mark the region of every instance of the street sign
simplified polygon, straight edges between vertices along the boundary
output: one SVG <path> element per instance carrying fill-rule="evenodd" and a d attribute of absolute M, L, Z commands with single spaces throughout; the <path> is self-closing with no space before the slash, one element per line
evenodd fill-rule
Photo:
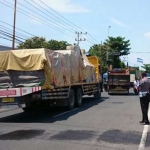
<path fill-rule="evenodd" d="M 137 62 L 143 63 L 143 59 L 139 58 L 137 58 Z"/>

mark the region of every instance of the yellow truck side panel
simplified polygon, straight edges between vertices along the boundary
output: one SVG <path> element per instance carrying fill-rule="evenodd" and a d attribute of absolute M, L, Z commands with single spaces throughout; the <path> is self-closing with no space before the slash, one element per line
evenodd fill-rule
<path fill-rule="evenodd" d="M 87 57 L 89 61 L 93 66 L 94 64 L 94 66 L 96 70 L 96 78 L 99 83 L 99 67 L 98 58 L 95 56 L 89 56 Z"/>

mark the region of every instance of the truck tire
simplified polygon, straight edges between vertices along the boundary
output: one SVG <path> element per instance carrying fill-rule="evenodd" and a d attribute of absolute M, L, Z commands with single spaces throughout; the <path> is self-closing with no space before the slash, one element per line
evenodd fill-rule
<path fill-rule="evenodd" d="M 26 113 L 32 112 L 32 109 L 30 108 L 25 107 L 21 109 Z"/>
<path fill-rule="evenodd" d="M 68 109 L 71 110 L 74 108 L 75 104 L 75 94 L 73 89 L 70 89 L 69 96 L 67 99 L 68 103 Z"/>
<path fill-rule="evenodd" d="M 94 98 L 98 98 L 96 99 L 101 98 L 101 92 L 100 87 L 97 92 L 94 94 Z"/>
<path fill-rule="evenodd" d="M 82 105 L 82 89 L 80 88 L 78 88 L 76 92 L 76 96 L 75 94 L 76 98 L 75 96 L 76 100 L 76 105 L 77 107 L 81 107 Z"/>

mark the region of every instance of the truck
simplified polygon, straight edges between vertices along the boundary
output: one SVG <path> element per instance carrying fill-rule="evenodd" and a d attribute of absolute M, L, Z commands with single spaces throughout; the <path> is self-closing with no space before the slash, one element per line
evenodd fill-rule
<path fill-rule="evenodd" d="M 22 109 L 26 112 L 30 112 L 34 110 L 41 109 L 48 109 L 53 106 L 67 106 L 69 110 L 73 109 L 75 107 L 80 107 L 82 104 L 82 99 L 83 95 L 94 95 L 95 98 L 100 98 L 101 96 L 100 82 L 99 78 L 98 57 L 86 57 L 85 51 L 81 50 L 79 46 L 69 46 L 64 50 L 51 50 L 42 48 L 40 49 L 25 49 L 17 50 L 1 51 L 0 54 L 1 63 L 0 66 L 0 106 L 7 104 L 8 105 L 16 104 L 20 106 L 26 105 Z"/>
<path fill-rule="evenodd" d="M 126 69 L 117 69 L 109 70 L 108 73 L 108 79 L 107 86 L 108 94 L 129 94 L 130 84 L 130 72 L 129 68 L 124 68 Z"/>

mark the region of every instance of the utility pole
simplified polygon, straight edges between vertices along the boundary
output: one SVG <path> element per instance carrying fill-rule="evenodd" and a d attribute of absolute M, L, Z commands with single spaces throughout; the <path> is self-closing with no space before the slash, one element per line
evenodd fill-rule
<path fill-rule="evenodd" d="M 13 27 L 13 31 L 12 44 L 12 50 L 16 49 L 15 48 L 15 33 L 16 19 L 16 10 L 17 0 L 15 0 L 14 3 L 14 14 Z"/>
<path fill-rule="evenodd" d="M 101 60 L 101 75 L 102 73 L 102 68 L 103 62 L 102 61 L 103 57 L 103 53 L 102 44 L 102 40 L 101 42 L 100 48 Z"/>
<path fill-rule="evenodd" d="M 100 69 L 102 69 L 100 70 L 101 76 L 101 83 L 103 86 L 103 68 L 102 70 L 103 63 L 103 54 L 102 41 L 101 42 L 100 48 L 101 60 L 101 65 L 100 63 L 101 67 Z"/>
<path fill-rule="evenodd" d="M 100 87 L 102 93 L 103 91 L 103 70 L 102 69 L 103 63 L 102 58 L 103 60 L 103 54 L 102 41 L 101 42 L 100 46 L 99 44 L 100 52 L 100 61 L 101 59 L 100 64 L 100 68 L 99 66 L 100 72 Z"/>
<path fill-rule="evenodd" d="M 106 57 L 106 61 L 108 65 L 108 50 L 107 48 Z M 109 31 L 111 27 L 112 26 L 108 26 L 108 39 L 109 37 Z"/>
<path fill-rule="evenodd" d="M 79 46 L 79 42 L 81 41 L 85 41 L 87 39 L 83 38 L 85 39 L 80 38 L 80 35 L 84 34 L 85 36 L 87 33 L 86 31 L 85 33 L 79 32 L 74 32 L 77 34 L 77 38 L 75 38 L 75 41 L 77 41 L 77 45 Z"/>

